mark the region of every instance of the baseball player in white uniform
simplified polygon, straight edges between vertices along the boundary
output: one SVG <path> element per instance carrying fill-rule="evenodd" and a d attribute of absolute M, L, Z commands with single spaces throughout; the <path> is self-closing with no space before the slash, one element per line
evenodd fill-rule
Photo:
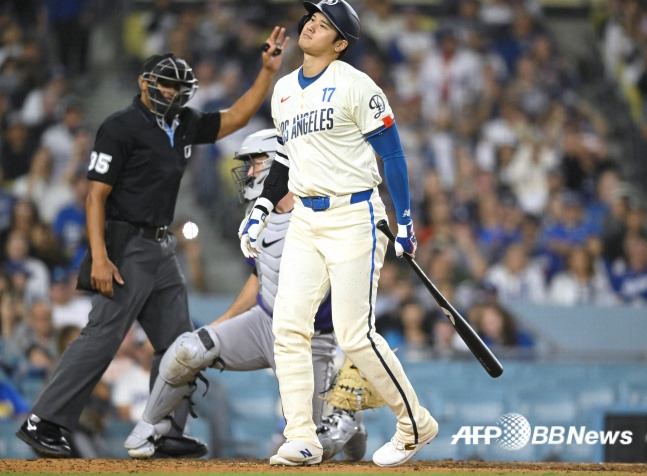
<path fill-rule="evenodd" d="M 169 415 L 185 397 L 193 392 L 198 373 L 211 366 L 218 369 L 240 371 L 275 368 L 272 327 L 272 310 L 274 306 L 284 241 L 294 203 L 293 194 L 287 194 L 278 204 L 260 238 L 260 248 L 263 252 L 255 259 L 247 259 L 253 270 L 238 296 L 222 316 L 207 326 L 179 336 L 162 358 L 159 373 L 142 417 L 127 439 L 125 445 L 131 457 L 141 459 L 152 457 L 155 451 L 155 443 L 170 427 Z M 332 368 L 337 345 L 333 331 L 330 310 L 330 298 L 325 297 L 315 317 L 315 329 L 312 341 L 312 360 L 314 371 L 313 420 L 318 423 L 318 437 L 325 450 L 324 459 L 330 458 L 343 449 L 346 459 L 356 461 L 364 456 L 367 436 L 365 428 L 359 420 L 360 415 L 336 409 L 322 421 L 324 402 L 321 396 L 330 386 Z M 275 129 L 265 129 L 249 135 L 235 154 L 245 164 L 232 170 L 241 201 L 250 203 L 259 196 L 276 153 L 277 145 Z"/>
<path fill-rule="evenodd" d="M 246 257 L 257 256 L 261 251 L 258 238 L 276 204 L 290 191 L 295 195 L 295 204 L 285 241 L 279 285 L 274 308 L 275 362 L 286 425 L 284 435 L 287 440 L 270 460 L 270 464 L 291 465 L 317 464 L 322 460 L 322 449 L 312 417 L 313 373 L 311 358 L 315 311 L 326 296 L 331 293 L 333 322 L 340 348 L 377 390 L 397 416 L 396 432 L 392 439 L 373 454 L 373 461 L 380 466 L 396 466 L 408 460 L 437 435 L 438 425 L 426 409 L 422 407 L 396 356 L 374 327 L 374 309 L 378 280 L 388 240 L 376 230 L 376 222 L 388 216 L 376 188 L 381 181 L 375 154 L 383 159 L 386 180 L 397 214 L 398 230 L 395 248 L 398 256 L 415 254 L 416 243 L 411 216 L 406 162 L 391 109 L 383 92 L 368 76 L 338 59 L 359 39 L 360 25 L 356 12 L 343 0 L 325 0 L 318 3 L 304 1 L 307 12 L 299 23 L 299 45 L 304 53 L 303 66 L 277 81 L 272 98 L 272 113 L 279 138 L 277 156 L 265 181 L 263 190 L 241 228 L 241 248 Z"/>

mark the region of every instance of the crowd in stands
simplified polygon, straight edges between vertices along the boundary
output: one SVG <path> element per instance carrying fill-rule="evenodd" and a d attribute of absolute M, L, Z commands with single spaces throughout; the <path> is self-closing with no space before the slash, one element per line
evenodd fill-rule
<path fill-rule="evenodd" d="M 620 86 L 626 98 L 632 114 L 642 131 L 643 136 L 647 141 L 647 46 L 645 40 L 647 36 L 647 23 L 645 11 L 645 3 L 639 0 L 612 0 L 608 2 L 607 9 L 600 17 L 597 30 L 601 39 L 601 52 L 606 77 Z"/>
<path fill-rule="evenodd" d="M 520 302 L 574 306 L 583 304 L 647 306 L 647 230 L 644 197 L 624 171 L 622 159 L 611 152 L 608 121 L 580 91 L 589 79 L 565 59 L 548 29 L 540 3 L 535 0 L 462 0 L 438 2 L 442 16 L 431 15 L 420 2 L 352 1 L 362 20 L 362 37 L 345 59 L 372 77 L 388 96 L 396 118 L 409 168 L 413 218 L 419 243 L 416 259 L 439 289 L 469 319 L 488 345 L 532 349 L 534 338 L 519 327 L 505 305 Z M 0 5 L 0 368 L 0 419 L 26 410 L 35 390 L 24 383 L 44 380 L 64 348 L 87 322 L 91 296 L 75 290 L 76 272 L 87 247 L 84 204 L 88 186 L 85 173 L 95 131 L 88 127 L 84 102 L 89 72 L 89 31 L 98 1 L 12 0 Z M 190 105 L 203 110 L 222 109 L 249 86 L 258 68 L 260 44 L 273 24 L 290 26 L 285 73 L 299 66 L 295 25 L 303 13 L 301 2 L 251 2 L 247 5 L 223 1 L 183 2 L 152 0 L 144 7 L 124 13 L 121 47 L 129 68 L 124 77 L 133 78 L 145 56 L 171 50 L 192 64 L 201 85 Z M 377 326 L 393 347 L 432 348 L 439 355 L 455 356 L 466 350 L 445 316 L 403 261 L 390 251 L 381 276 L 376 308 Z M 95 403 L 88 408 L 76 443 L 81 455 L 101 454 L 100 444 L 93 440 L 107 414 L 137 421 L 146 392 L 151 349 L 135 328 L 95 393 Z M 630 81 L 643 95 L 647 93 L 647 5 L 638 0 L 610 0 L 599 28 L 601 54 L 608 77 L 619 84 Z M 197 199 L 222 230 L 227 222 L 234 231 L 225 235 L 234 246 L 241 208 L 233 212 L 222 205 L 229 197 L 236 204 L 227 161 L 245 134 L 272 125 L 268 102 L 248 127 L 229 138 L 194 152 L 188 173 Z M 204 271 L 195 267 L 201 247 L 198 241 L 187 244 L 190 290 L 206 290 Z M 647 125 L 646 100 L 636 119 Z"/>

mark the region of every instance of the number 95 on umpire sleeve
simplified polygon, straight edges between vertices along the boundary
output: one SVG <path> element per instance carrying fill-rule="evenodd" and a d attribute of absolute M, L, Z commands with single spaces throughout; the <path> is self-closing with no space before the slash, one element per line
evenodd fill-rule
<path fill-rule="evenodd" d="M 90 158 L 90 164 L 88 170 L 91 171 L 93 170 L 97 173 L 101 174 L 105 174 L 109 170 L 110 164 L 112 160 L 112 156 L 104 153 L 97 153 L 96 151 L 92 151 Z"/>

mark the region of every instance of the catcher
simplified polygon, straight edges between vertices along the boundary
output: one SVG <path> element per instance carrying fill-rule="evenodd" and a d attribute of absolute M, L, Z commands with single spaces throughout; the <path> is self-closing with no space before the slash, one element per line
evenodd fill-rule
<path fill-rule="evenodd" d="M 155 451 L 155 443 L 172 428 L 170 416 L 178 404 L 195 389 L 195 381 L 199 372 L 209 367 L 225 370 L 243 371 L 270 368 L 275 369 L 273 350 L 272 315 L 284 239 L 294 201 L 290 193 L 279 203 L 259 241 L 262 252 L 254 259 L 248 259 L 252 272 L 239 294 L 224 314 L 214 322 L 195 331 L 181 334 L 165 353 L 161 361 L 159 373 L 142 417 L 126 440 L 125 445 L 131 458 L 151 458 Z M 313 420 L 319 425 L 318 434 L 324 450 L 323 459 L 328 459 L 343 450 L 346 459 L 354 461 L 363 458 L 366 448 L 366 430 L 357 411 L 385 404 L 348 361 L 335 379 L 335 383 L 329 390 L 334 357 L 337 345 L 332 326 L 330 296 L 322 302 L 315 319 L 315 331 L 312 337 L 312 356 L 315 373 L 315 395 L 312 402 Z M 276 153 L 276 130 L 266 129 L 250 135 L 243 142 L 235 157 L 245 164 L 231 170 L 242 202 L 251 203 L 259 196 Z M 323 419 L 325 399 L 333 406 L 332 412 Z M 319 397 L 327 392 L 326 399 Z"/>

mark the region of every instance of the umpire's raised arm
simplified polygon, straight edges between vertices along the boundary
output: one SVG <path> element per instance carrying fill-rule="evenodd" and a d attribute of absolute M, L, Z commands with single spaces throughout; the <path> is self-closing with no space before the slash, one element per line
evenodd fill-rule
<path fill-rule="evenodd" d="M 282 62 L 283 52 L 289 41 L 289 37 L 285 36 L 286 28 L 276 26 L 264 44 L 262 56 L 263 65 L 252 87 L 228 109 L 221 111 L 221 122 L 218 139 L 228 135 L 245 126 L 260 107 L 264 100 L 271 85 L 272 81 Z"/>

